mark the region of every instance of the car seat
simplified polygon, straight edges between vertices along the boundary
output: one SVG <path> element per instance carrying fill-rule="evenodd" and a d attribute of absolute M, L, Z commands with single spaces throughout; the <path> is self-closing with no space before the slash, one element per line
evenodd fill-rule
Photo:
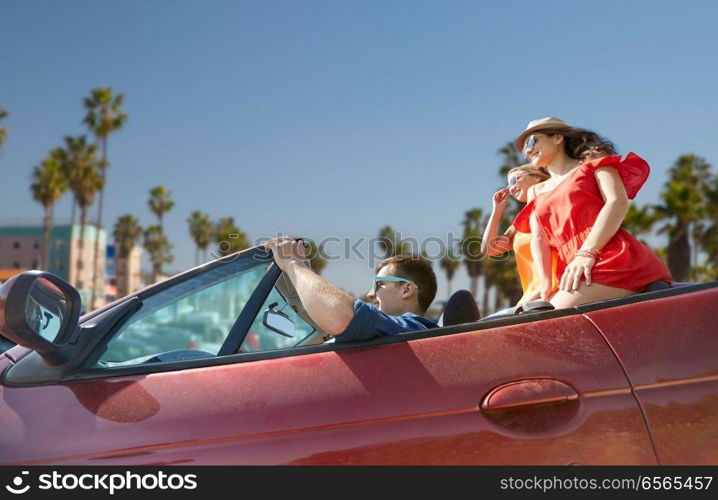
<path fill-rule="evenodd" d="M 462 289 L 452 294 L 446 303 L 442 314 L 439 319 L 439 326 L 447 326 L 478 321 L 481 317 L 479 309 L 473 296 L 468 290 Z"/>

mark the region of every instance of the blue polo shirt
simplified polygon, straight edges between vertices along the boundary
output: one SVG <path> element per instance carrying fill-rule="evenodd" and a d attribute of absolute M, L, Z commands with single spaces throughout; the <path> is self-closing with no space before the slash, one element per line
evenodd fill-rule
<path fill-rule="evenodd" d="M 359 299 L 355 299 L 354 304 L 355 315 L 345 331 L 335 337 L 335 343 L 342 343 L 366 340 L 381 336 L 390 336 L 437 327 L 437 323 L 433 321 L 413 313 L 408 313 L 398 316 L 389 315 L 379 310 L 376 306 L 368 304 Z"/>

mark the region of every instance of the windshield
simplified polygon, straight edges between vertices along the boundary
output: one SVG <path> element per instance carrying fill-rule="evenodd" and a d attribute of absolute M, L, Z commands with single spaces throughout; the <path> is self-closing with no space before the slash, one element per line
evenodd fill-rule
<path fill-rule="evenodd" d="M 119 331 L 100 360 L 107 363 L 133 364 L 133 362 L 143 362 L 142 358 L 173 350 L 194 350 L 201 354 L 216 355 L 241 311 L 245 306 L 269 267 L 270 263 L 256 260 L 248 256 L 219 266 L 164 289 L 144 299 L 142 306 Z"/>

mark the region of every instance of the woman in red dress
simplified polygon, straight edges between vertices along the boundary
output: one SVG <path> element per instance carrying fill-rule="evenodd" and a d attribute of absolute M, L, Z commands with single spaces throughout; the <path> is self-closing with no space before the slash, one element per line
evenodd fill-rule
<path fill-rule="evenodd" d="M 648 285 L 657 281 L 671 282 L 672 278 L 665 264 L 646 246 L 621 227 L 630 200 L 634 197 L 649 175 L 650 168 L 642 158 L 630 152 L 624 159 L 615 153 L 613 145 L 593 132 L 572 127 L 559 119 L 550 117 L 532 121 L 516 141 L 516 146 L 533 165 L 547 168 L 551 174 L 550 179 L 529 189 L 526 211 L 530 211 L 531 247 L 541 281 L 541 298 L 549 301 L 557 308 L 565 308 L 584 303 L 631 295 L 645 290 Z M 556 274 L 559 278 L 558 288 L 551 285 L 551 250 L 557 253 Z"/>

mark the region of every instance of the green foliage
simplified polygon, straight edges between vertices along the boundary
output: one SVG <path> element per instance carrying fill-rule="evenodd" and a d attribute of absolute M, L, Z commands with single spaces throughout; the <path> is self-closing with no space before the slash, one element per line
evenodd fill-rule
<path fill-rule="evenodd" d="M 124 94 L 118 94 L 114 95 L 111 87 L 107 86 L 93 89 L 89 98 L 85 98 L 83 102 L 87 112 L 83 122 L 98 138 L 106 139 L 109 134 L 123 127 L 129 117 L 121 108 L 124 101 Z"/>
<path fill-rule="evenodd" d="M 163 216 L 174 207 L 175 202 L 171 199 L 171 192 L 162 184 L 151 189 L 149 193 L 150 197 L 148 201 L 148 205 L 150 209 L 158 218 L 160 227 L 163 227 Z"/>
<path fill-rule="evenodd" d="M 305 254 L 312 270 L 318 274 L 320 274 L 327 264 L 326 255 L 323 244 L 318 246 L 314 241 L 308 238 L 303 238 L 305 246 Z"/>
<path fill-rule="evenodd" d="M 42 160 L 41 165 L 34 168 L 31 178 L 31 184 L 30 188 L 33 196 L 33 199 L 39 203 L 47 210 L 58 201 L 68 188 L 67 179 L 64 172 L 61 159 L 57 153 L 51 153 L 49 156 Z"/>
<path fill-rule="evenodd" d="M 34 199 L 43 206 L 45 213 L 43 224 L 42 255 L 41 269 L 49 270 L 50 266 L 49 260 L 50 254 L 50 239 L 54 206 L 68 188 L 61 159 L 57 153 L 51 153 L 49 156 L 42 160 L 41 165 L 34 168 L 31 178 L 31 184 L 30 188 Z"/>
<path fill-rule="evenodd" d="M 475 207 L 465 212 L 463 224 L 463 236 L 461 242 L 461 254 L 470 276 L 479 276 L 482 270 L 481 261 L 482 256 L 481 249 L 481 239 L 482 235 L 481 222 L 483 211 L 481 208 Z"/>
<path fill-rule="evenodd" d="M 118 255 L 124 258 L 128 258 L 135 245 L 138 245 L 143 235 L 143 230 L 139 223 L 138 219 L 130 214 L 125 214 L 118 217 L 113 228 L 113 236 L 117 249 Z"/>
<path fill-rule="evenodd" d="M 710 267 L 713 271 L 709 274 L 714 276 L 718 274 L 718 176 L 714 176 L 706 183 L 704 192 L 706 209 L 705 212 L 706 217 L 704 223 L 700 225 L 700 232 L 696 236 L 707 257 L 706 265 Z"/>
<path fill-rule="evenodd" d="M 655 223 L 659 217 L 653 206 L 644 206 L 639 208 L 634 202 L 629 203 L 627 213 L 621 226 L 633 235 L 637 237 L 644 234 L 649 234 L 652 230 Z"/>
<path fill-rule="evenodd" d="M 457 255 L 453 249 L 449 249 L 444 257 L 440 261 L 440 267 L 446 272 L 447 281 L 451 282 L 456 272 L 461 265 L 461 257 Z"/>
<path fill-rule="evenodd" d="M 511 140 L 498 150 L 498 154 L 502 157 L 502 163 L 499 169 L 499 174 L 504 180 L 507 176 L 509 171 L 514 168 L 524 164 L 521 153 L 516 150 L 514 143 Z"/>
<path fill-rule="evenodd" d="M 692 154 L 686 154 L 679 157 L 668 172 L 669 178 L 659 196 L 663 203 L 655 206 L 655 211 L 659 220 L 666 221 L 659 232 L 668 234 L 669 238 L 667 262 L 674 279 L 681 281 L 689 278 L 691 266 L 691 250 L 690 237 L 701 231 L 693 231 L 693 226 L 706 216 L 708 211 L 705 201 L 707 185 L 711 177 L 711 166 L 702 158 Z M 694 241 L 694 245 L 699 245 L 701 241 Z"/>
<path fill-rule="evenodd" d="M 174 257 L 172 254 L 173 245 L 170 244 L 160 225 L 152 225 L 145 229 L 144 234 L 144 248 L 149 254 L 153 269 L 152 281 L 157 281 L 159 275 L 161 275 L 164 264 L 173 263 Z"/>
<path fill-rule="evenodd" d="M 50 155 L 60 161 L 64 175 L 79 207 L 84 211 L 92 204 L 98 191 L 105 185 L 100 172 L 100 163 L 97 158 L 97 147 L 87 142 L 85 135 L 75 137 L 65 136 L 65 148 L 55 148 Z"/>
<path fill-rule="evenodd" d="M 478 291 L 478 278 L 483 274 L 483 255 L 481 252 L 481 239 L 482 235 L 481 226 L 481 221 L 483 214 L 482 208 L 476 207 L 465 212 L 463 224 L 463 236 L 460 245 L 461 254 L 466 268 L 470 278 L 470 286 L 472 295 L 476 298 Z"/>
<path fill-rule="evenodd" d="M 250 247 L 249 241 L 247 235 L 239 229 L 236 225 L 233 217 L 220 218 L 215 227 L 213 234 L 220 255 L 225 256 L 246 249 Z"/>
<path fill-rule="evenodd" d="M 191 214 L 187 221 L 189 228 L 189 232 L 198 250 L 206 251 L 212 240 L 213 227 L 212 222 L 209 216 L 198 210 L 194 210 Z"/>
<path fill-rule="evenodd" d="M 388 225 L 383 227 L 379 230 L 378 239 L 379 245 L 384 254 L 384 259 L 398 255 L 403 255 L 411 253 L 408 242 L 402 241 L 398 233 L 390 226 Z"/>

